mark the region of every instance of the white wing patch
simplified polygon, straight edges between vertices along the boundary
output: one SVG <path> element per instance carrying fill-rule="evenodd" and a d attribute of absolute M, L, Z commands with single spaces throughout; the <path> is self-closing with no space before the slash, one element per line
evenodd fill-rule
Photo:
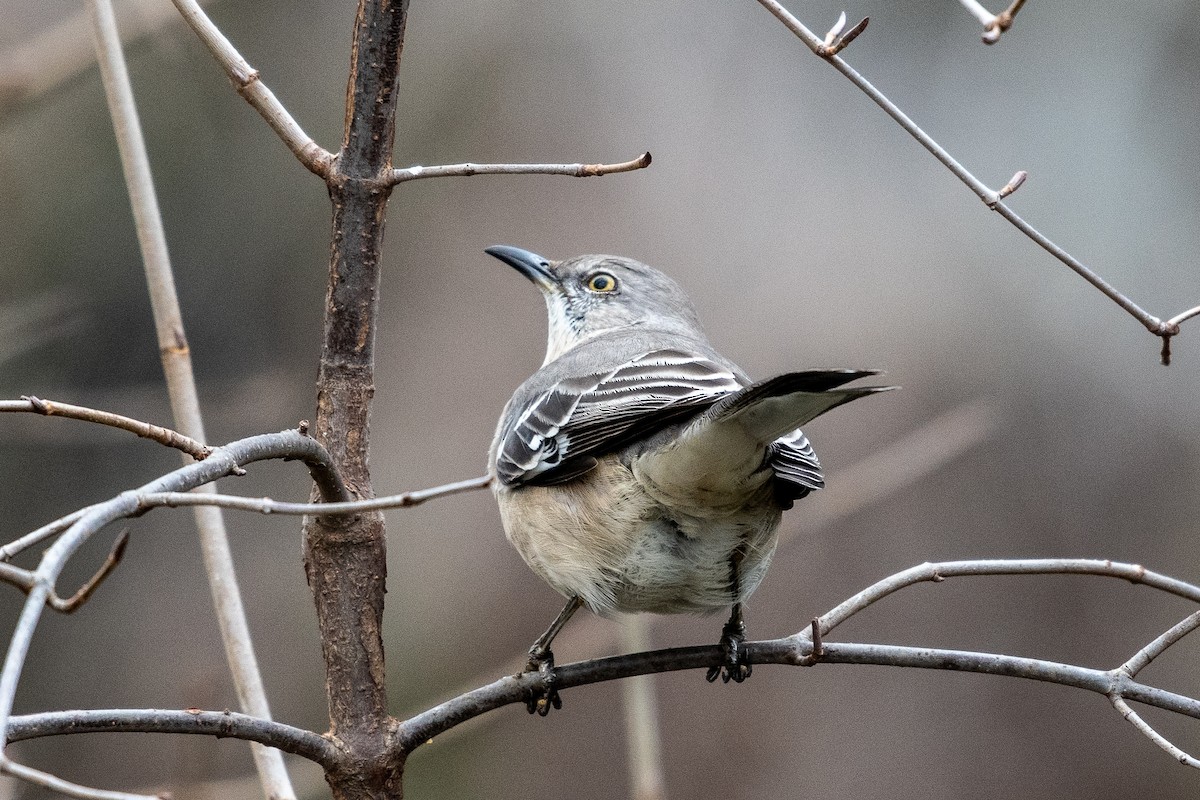
<path fill-rule="evenodd" d="M 503 432 L 496 465 L 497 476 L 505 485 L 552 478 L 554 471 L 569 461 L 603 454 L 650 433 L 689 411 L 700 411 L 731 392 L 740 391 L 744 386 L 732 372 L 710 359 L 680 350 L 666 349 L 644 353 L 610 371 L 566 378 L 535 397 L 514 418 L 512 426 Z"/>

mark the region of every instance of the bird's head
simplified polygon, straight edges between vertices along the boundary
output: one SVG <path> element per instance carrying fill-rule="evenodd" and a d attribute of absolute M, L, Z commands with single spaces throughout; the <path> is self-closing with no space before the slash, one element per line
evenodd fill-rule
<path fill-rule="evenodd" d="M 556 262 L 520 248 L 499 245 L 486 248 L 486 252 L 511 266 L 533 282 L 543 294 L 548 311 L 549 331 L 545 364 L 584 341 L 609 332 L 636 328 L 677 333 L 693 338 L 704 339 L 695 310 L 685 293 L 673 280 L 651 267 L 629 258 L 605 255 L 583 255 Z"/>

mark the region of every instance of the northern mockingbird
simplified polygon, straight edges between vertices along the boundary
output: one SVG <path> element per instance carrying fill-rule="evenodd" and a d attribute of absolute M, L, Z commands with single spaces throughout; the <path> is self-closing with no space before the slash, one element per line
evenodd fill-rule
<path fill-rule="evenodd" d="M 741 605 L 761 581 L 775 549 L 782 511 L 823 484 L 821 465 L 800 426 L 836 406 L 889 387 L 843 388 L 844 384 L 876 372 L 867 370 L 825 370 L 790 373 L 756 383 L 709 344 L 689 299 L 674 281 L 652 268 L 628 258 L 588 254 L 556 263 L 514 246 L 492 246 L 485 251 L 528 277 L 544 295 L 549 319 L 548 345 L 543 366 L 518 388 L 502 413 L 488 459 L 506 535 L 530 568 L 570 601 L 531 650 L 529 669 L 540 669 L 552 678 L 551 640 L 581 604 L 602 616 L 611 612 L 710 613 L 733 607 L 720 639 L 725 663 L 708 671 L 707 680 L 743 681 L 752 671 L 741 646 L 746 638 Z M 544 696 L 530 699 L 529 710 L 544 714 L 561 703 L 552 686 Z"/>

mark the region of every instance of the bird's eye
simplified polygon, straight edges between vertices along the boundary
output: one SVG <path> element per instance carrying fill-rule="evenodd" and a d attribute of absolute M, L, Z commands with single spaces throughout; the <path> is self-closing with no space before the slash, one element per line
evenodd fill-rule
<path fill-rule="evenodd" d="M 590 276 L 586 283 L 587 288 L 591 291 L 599 293 L 606 293 L 614 291 L 617 287 L 617 281 L 615 277 L 608 273 L 604 272 L 597 272 Z"/>

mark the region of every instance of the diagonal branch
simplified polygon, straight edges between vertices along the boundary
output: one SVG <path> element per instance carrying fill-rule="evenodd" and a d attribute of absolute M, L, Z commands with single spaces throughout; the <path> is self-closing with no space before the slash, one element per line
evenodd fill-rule
<path fill-rule="evenodd" d="M 196 0 L 173 0 L 178 11 L 209 50 L 235 86 L 237 91 L 264 119 L 272 129 L 305 167 L 322 178 L 328 178 L 334 155 L 325 150 L 306 134 L 297 122 L 261 79 L 258 72 L 244 58 L 204 12 Z"/>
<path fill-rule="evenodd" d="M 467 163 L 426 167 L 420 166 L 392 169 L 388 183 L 392 185 L 413 180 L 440 177 L 468 177 L 476 175 L 559 175 L 579 177 L 590 177 L 638 170 L 650 166 L 652 160 L 650 152 L 646 152 L 631 161 L 609 164 L 488 164 Z"/>
<path fill-rule="evenodd" d="M 1146 311 L 1084 264 L 1041 233 L 1000 200 L 1015 189 L 1023 179 L 1010 181 L 1010 186 L 998 192 L 991 189 L 971 173 L 870 82 L 840 57 L 776 0 L 757 0 L 818 56 L 823 58 L 861 90 L 977 195 L 991 209 L 997 212 L 1028 237 L 1103 293 L 1155 335 L 1163 339 L 1161 358 L 1163 365 L 1170 364 L 1170 339 L 1179 333 L 1179 323 L 1200 314 L 1200 306 L 1165 322 Z"/>
<path fill-rule="evenodd" d="M 180 450 L 198 460 L 203 460 L 211 450 L 208 446 L 173 430 L 110 412 L 43 399 L 32 396 L 24 396 L 18 401 L 0 401 L 0 412 L 28 412 L 80 420 L 113 427 L 131 432 L 140 437 L 152 440 L 169 447 Z"/>

